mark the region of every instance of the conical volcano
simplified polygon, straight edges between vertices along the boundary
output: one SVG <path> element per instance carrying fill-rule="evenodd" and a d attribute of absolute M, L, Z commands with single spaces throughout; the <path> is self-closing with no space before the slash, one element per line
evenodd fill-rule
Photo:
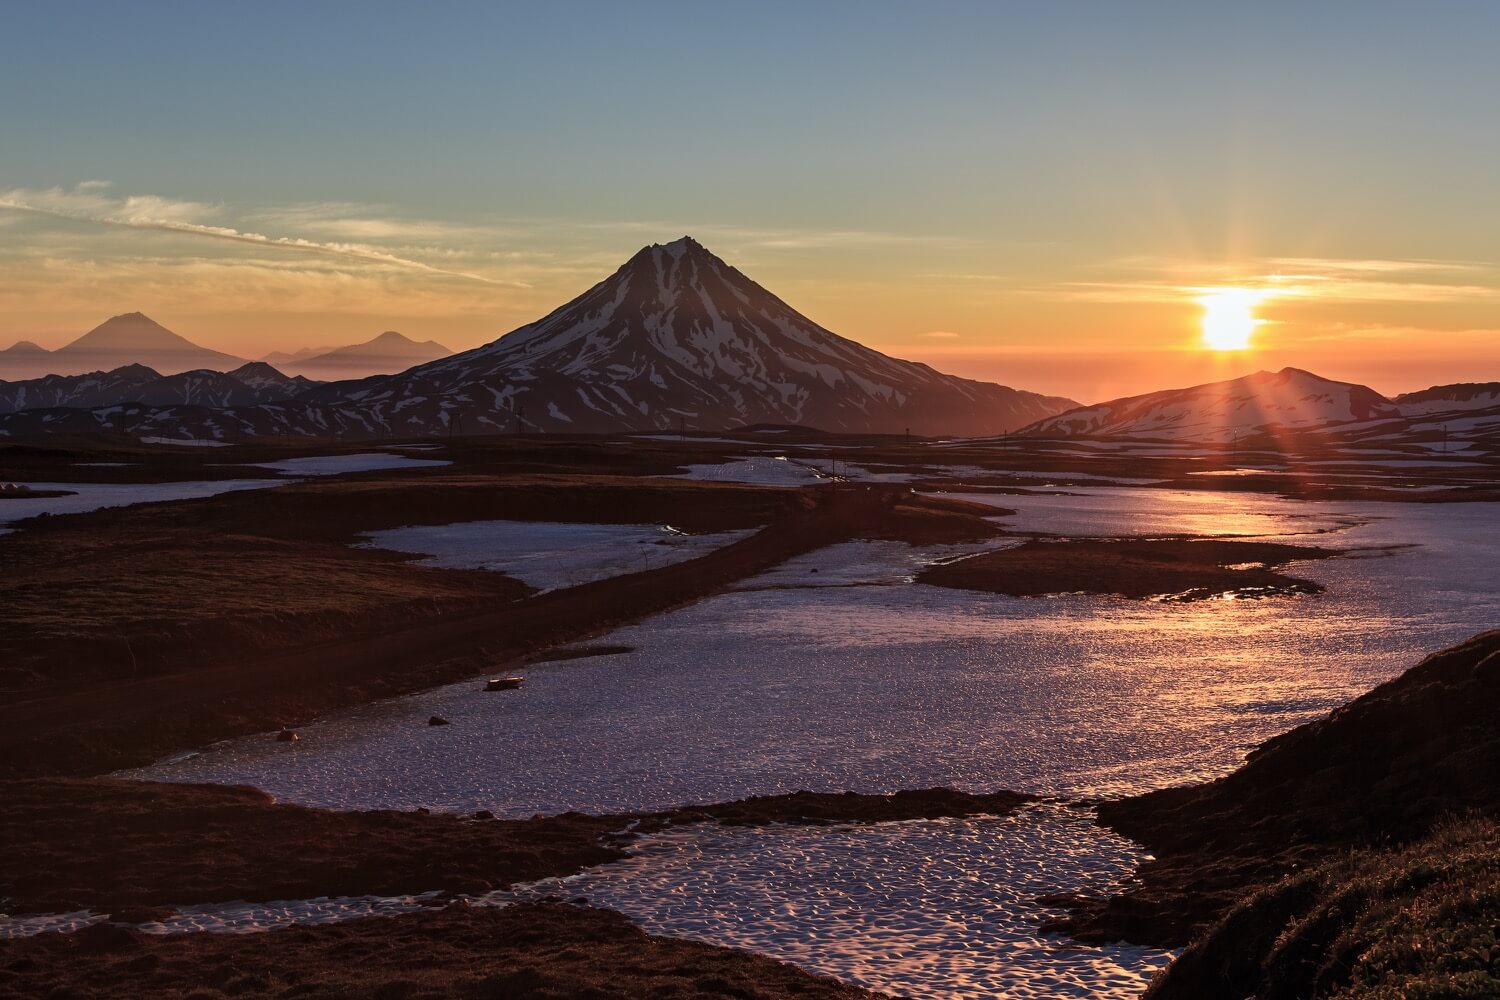
<path fill-rule="evenodd" d="M 322 403 L 357 402 L 370 420 L 401 432 L 443 430 L 456 419 L 464 433 L 498 429 L 604 432 L 678 429 L 717 430 L 762 423 L 801 424 L 832 431 L 935 434 L 991 434 L 1014 429 L 1077 405 L 1070 401 L 943 374 L 923 364 L 893 358 L 822 328 L 690 237 L 641 249 L 612 275 L 552 313 L 487 345 L 386 378 L 328 386 L 313 395 Z"/>

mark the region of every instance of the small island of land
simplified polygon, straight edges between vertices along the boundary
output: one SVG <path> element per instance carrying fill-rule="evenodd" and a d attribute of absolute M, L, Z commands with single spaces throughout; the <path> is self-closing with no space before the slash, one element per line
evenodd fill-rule
<path fill-rule="evenodd" d="M 1227 595 L 1244 598 L 1322 592 L 1319 584 L 1276 572 L 1275 568 L 1294 561 L 1325 559 L 1343 554 L 1337 550 L 1279 543 L 1207 539 L 1102 539 L 1050 540 L 1034 539 L 1018 546 L 928 567 L 917 577 L 918 583 L 1017 596 L 1039 596 L 1069 593 L 1117 595 L 1125 598 L 1188 601 Z"/>

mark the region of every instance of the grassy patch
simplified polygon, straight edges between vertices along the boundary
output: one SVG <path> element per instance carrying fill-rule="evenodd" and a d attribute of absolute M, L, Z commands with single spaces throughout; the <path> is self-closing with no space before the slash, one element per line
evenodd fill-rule
<path fill-rule="evenodd" d="M 1500 997 L 1500 827 L 1489 819 L 1475 818 L 1441 824 L 1430 836 L 1401 849 L 1359 849 L 1252 894 L 1191 947 L 1160 978 L 1146 996 L 1152 1000 L 1210 996 L 1262 1000 L 1426 1000 Z"/>

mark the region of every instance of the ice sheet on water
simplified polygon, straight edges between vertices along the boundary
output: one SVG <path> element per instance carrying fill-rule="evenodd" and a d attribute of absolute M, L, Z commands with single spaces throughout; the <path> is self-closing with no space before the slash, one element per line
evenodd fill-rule
<path fill-rule="evenodd" d="M 141 443 L 166 445 L 204 447 L 227 447 L 231 443 L 209 439 L 194 439 L 151 436 L 138 438 Z"/>
<path fill-rule="evenodd" d="M 1092 481 L 1130 485 L 1147 485 L 1164 481 L 1160 478 L 1136 478 L 1054 470 L 1050 471 L 1030 470 L 995 469 L 969 465 L 937 465 L 930 468 L 935 477 L 997 479 L 1012 478 L 1075 481 Z"/>
<path fill-rule="evenodd" d="M 721 482 L 738 482 L 758 485 L 787 486 L 807 485 L 826 480 L 823 475 L 803 462 L 790 460 L 784 456 L 756 456 L 740 460 L 715 464 L 694 464 L 686 466 L 687 473 L 666 477 Z"/>
<path fill-rule="evenodd" d="M 1125 878 L 1143 856 L 1137 847 L 1093 824 L 1089 815 L 1057 807 L 1039 807 L 1005 819 L 946 820 L 827 828 L 693 826 L 645 838 L 632 849 L 632 857 L 562 880 L 546 880 L 528 888 L 531 895 L 557 894 L 620 910 L 653 932 L 751 950 L 871 988 L 913 998 L 1123 998 L 1136 996 L 1171 954 L 1132 946 L 1089 947 L 1038 933 L 1039 920 L 1055 914 L 1036 905 L 1036 897 L 1058 892 L 1108 892 Z M 501 892 L 496 899 L 528 894 Z"/>
<path fill-rule="evenodd" d="M 452 463 L 447 460 L 411 458 L 407 456 L 382 453 L 363 453 L 325 456 L 311 456 L 261 463 L 248 463 L 252 466 L 281 472 L 288 475 L 309 476 L 324 476 L 350 473 L 446 466 Z"/>
<path fill-rule="evenodd" d="M 1316 598 L 1165 605 L 1101 598 L 1018 599 L 907 584 L 915 560 L 953 557 L 956 547 L 910 549 L 895 543 L 850 543 L 803 556 L 726 594 L 614 633 L 605 641 L 636 647 L 631 653 L 530 667 L 525 688 L 497 697 L 470 682 L 330 717 L 287 745 L 264 736 L 213 746 L 194 757 L 145 769 L 146 778 L 254 783 L 284 800 L 347 808 L 427 806 L 519 816 L 568 810 L 624 811 L 806 789 L 877 791 L 934 785 L 1079 794 L 1121 794 L 1218 775 L 1235 766 L 1250 746 L 1341 704 L 1436 650 L 1500 620 L 1491 569 L 1500 561 L 1497 505 L 1301 504 L 1240 496 L 1242 529 L 1261 531 L 1347 526 L 1330 535 L 1283 535 L 1286 540 L 1345 546 L 1417 545 L 1296 567 L 1330 589 Z M 1072 889 L 1102 891 L 1139 859 L 1131 847 L 1065 810 L 1039 810 L 1017 818 L 856 828 L 685 829 L 646 841 L 637 856 L 557 887 L 629 913 L 649 928 L 754 949 L 853 980 L 913 996 L 1132 997 L 1165 955 L 1140 949 L 1094 949 L 1035 935 L 1033 896 Z M 1106 532 L 1128 526 L 1233 521 L 1234 505 L 1186 508 L 1166 490 L 1091 491 L 1093 509 L 1045 510 L 1043 496 L 1025 512 L 1037 524 L 1068 520 Z M 454 725 L 428 728 L 433 713 Z"/>
<path fill-rule="evenodd" d="M 59 913 L 12 915 L 0 913 L 0 941 L 17 939 L 50 932 L 69 933 L 103 921 L 107 916 L 87 910 Z"/>
<path fill-rule="evenodd" d="M 694 535 L 656 525 L 566 523 L 495 520 L 428 526 L 411 526 L 375 532 L 365 536 L 372 547 L 426 555 L 421 564 L 449 568 L 485 569 L 502 572 L 541 590 L 551 590 L 688 560 L 754 534 L 751 529 Z"/>
<path fill-rule="evenodd" d="M 1059 892 L 1106 892 L 1117 886 L 1144 856 L 1133 844 L 1093 824 L 1089 814 L 1055 806 L 1038 806 L 1012 817 L 906 822 L 864 826 L 747 828 L 695 825 L 645 837 L 632 845 L 630 858 L 566 878 L 550 879 L 465 900 L 496 907 L 553 894 L 619 910 L 653 932 L 755 951 L 863 985 L 909 997 L 1125 998 L 1135 995 L 1170 956 L 1164 951 L 1128 946 L 1088 947 L 1037 932 L 1040 921 L 1056 912 L 1038 906 L 1036 897 Z M 261 932 L 294 924 L 311 925 L 418 911 L 438 893 L 414 895 L 341 897 L 183 906 L 166 919 L 135 925 L 148 934 Z M 0 917 L 0 940 L 77 929 L 105 919 L 89 911 Z"/>
<path fill-rule="evenodd" d="M 144 933 L 162 935 L 198 932 L 233 933 L 255 933 L 295 924 L 310 925 L 332 923 L 372 916 L 394 915 L 419 910 L 440 892 L 434 890 L 420 895 L 333 897 L 251 903 L 242 901 L 179 907 L 174 915 L 164 919 L 133 925 Z M 19 938 L 47 932 L 70 932 L 106 920 L 107 916 L 89 910 L 60 914 L 0 915 L 0 940 Z"/>
<path fill-rule="evenodd" d="M 1287 536 L 1288 540 L 1344 546 L 1417 545 L 1369 557 L 1298 564 L 1295 573 L 1326 585 L 1326 594 L 1282 600 L 1156 604 L 1095 597 L 1015 598 L 907 584 L 914 558 L 952 557 L 953 549 L 911 550 L 895 544 L 861 543 L 822 550 L 711 599 L 615 632 L 603 641 L 635 648 L 621 655 L 531 667 L 524 689 L 485 696 L 472 681 L 337 715 L 304 729 L 299 744 L 276 744 L 264 735 L 217 745 L 190 759 L 144 769 L 147 778 L 252 783 L 288 801 L 343 808 L 428 807 L 519 816 L 568 810 L 627 811 L 814 788 L 874 792 L 931 785 L 1080 794 L 1121 794 L 1220 774 L 1236 765 L 1249 746 L 1342 704 L 1421 658 L 1500 621 L 1492 573 L 1500 558 L 1495 504 L 1332 504 L 1320 517 L 1364 522 L 1331 535 Z M 1171 493 L 1123 490 L 1142 517 L 1160 517 Z M 1296 532 L 1308 523 L 1285 510 L 1270 522 Z M 454 724 L 427 728 L 433 713 Z"/>
<path fill-rule="evenodd" d="M 234 491 L 260 489 L 284 485 L 294 480 L 251 479 L 137 484 L 81 483 L 24 483 L 35 491 L 69 491 L 68 496 L 0 500 L 0 524 L 11 523 L 43 513 L 57 515 L 88 512 L 98 509 L 172 500 L 207 497 Z"/>
<path fill-rule="evenodd" d="M 914 547 L 901 542 L 887 541 L 856 541 L 833 545 L 793 558 L 755 577 L 737 584 L 734 589 L 745 591 L 769 589 L 827 587 L 882 586 L 911 583 L 924 567 L 989 550 L 1020 545 L 1020 539 L 935 546 Z"/>

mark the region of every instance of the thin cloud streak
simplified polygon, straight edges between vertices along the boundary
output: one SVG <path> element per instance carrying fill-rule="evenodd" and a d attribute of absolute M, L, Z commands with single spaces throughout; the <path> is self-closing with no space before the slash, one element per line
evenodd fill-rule
<path fill-rule="evenodd" d="M 214 206 L 151 196 L 129 196 L 121 202 L 81 192 L 53 188 L 40 191 L 13 189 L 0 193 L 0 209 L 104 226 L 164 232 L 274 248 L 329 255 L 411 269 L 495 285 L 528 288 L 524 283 L 491 278 L 473 273 L 444 268 L 358 244 L 314 241 L 298 237 L 276 237 L 193 221 L 215 211 Z"/>
<path fill-rule="evenodd" d="M 1025 295 L 1062 301 L 1110 303 L 1178 303 L 1195 298 L 1212 288 L 1233 287 L 1257 290 L 1272 298 L 1351 303 L 1387 303 L 1460 304 L 1500 300 L 1500 265 L 1473 261 L 1457 261 L 1284 257 L 1259 259 L 1236 264 L 1148 257 L 1129 257 L 1116 260 L 1102 269 L 1140 272 L 1144 277 L 1065 282 L 1027 289 Z M 1434 280 L 1446 275 L 1462 276 L 1463 282 Z"/>

